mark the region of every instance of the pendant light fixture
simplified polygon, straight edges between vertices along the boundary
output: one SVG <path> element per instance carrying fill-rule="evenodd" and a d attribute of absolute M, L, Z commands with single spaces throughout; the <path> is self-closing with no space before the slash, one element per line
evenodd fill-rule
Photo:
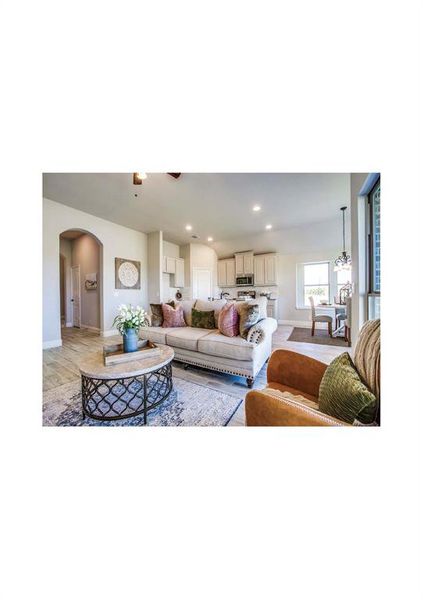
<path fill-rule="evenodd" d="M 340 256 L 335 260 L 335 264 L 334 271 L 351 270 L 351 257 L 347 253 L 345 249 L 345 212 L 347 209 L 346 205 L 340 209 L 342 211 L 343 225 L 343 250 Z"/>

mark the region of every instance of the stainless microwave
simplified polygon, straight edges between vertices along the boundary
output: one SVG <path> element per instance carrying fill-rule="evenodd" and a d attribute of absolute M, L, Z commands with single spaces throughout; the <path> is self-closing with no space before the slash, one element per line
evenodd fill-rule
<path fill-rule="evenodd" d="M 239 286 L 247 286 L 254 285 L 254 276 L 252 275 L 246 275 L 244 276 L 240 276 L 236 277 L 236 285 Z"/>

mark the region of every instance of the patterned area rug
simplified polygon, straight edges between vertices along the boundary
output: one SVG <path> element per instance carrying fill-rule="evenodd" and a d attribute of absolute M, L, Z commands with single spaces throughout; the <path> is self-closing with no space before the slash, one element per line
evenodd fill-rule
<path fill-rule="evenodd" d="M 233 396 L 175 377 L 173 379 L 174 388 L 170 395 L 160 406 L 148 413 L 148 426 L 226 426 L 243 400 Z M 78 380 L 43 393 L 43 426 L 104 426 L 108 427 L 125 426 L 144 426 L 143 415 L 116 421 L 100 421 L 88 418 L 82 419 L 81 400 L 81 385 Z"/>
<path fill-rule="evenodd" d="M 311 328 L 301 328 L 295 327 L 292 332 L 287 341 L 302 342 L 322 345 L 326 345 L 348 347 L 348 343 L 341 337 L 337 337 L 331 338 L 328 333 L 326 328 L 325 330 L 315 328 L 315 335 L 311 337 Z"/>

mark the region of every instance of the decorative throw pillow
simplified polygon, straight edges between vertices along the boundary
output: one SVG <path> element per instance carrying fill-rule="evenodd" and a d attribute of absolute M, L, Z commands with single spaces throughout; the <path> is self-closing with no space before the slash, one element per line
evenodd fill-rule
<path fill-rule="evenodd" d="M 366 424 L 372 423 L 376 417 L 377 401 L 375 396 L 366 386 L 362 381 L 353 363 L 349 354 L 345 352 L 333 360 L 326 370 L 321 381 L 319 391 L 319 410 L 327 414 L 352 424 L 356 420 Z"/>
<path fill-rule="evenodd" d="M 228 337 L 233 337 L 239 335 L 239 316 L 236 308 L 234 303 L 229 303 L 222 308 L 219 314 L 218 319 L 218 326 L 219 332 Z"/>
<path fill-rule="evenodd" d="M 214 310 L 215 323 L 215 327 L 218 328 L 218 320 L 219 314 L 222 309 L 227 303 L 226 299 L 218 299 L 210 301 L 211 300 L 203 300 L 199 299 L 196 301 L 195 308 L 198 310 L 203 311 L 207 311 Z"/>
<path fill-rule="evenodd" d="M 259 321 L 260 317 L 260 310 L 258 304 L 253 304 L 243 303 L 243 306 L 238 308 L 239 316 L 239 328 L 241 337 L 245 338 L 246 340 L 249 329 Z"/>
<path fill-rule="evenodd" d="M 208 311 L 201 311 L 194 308 L 192 310 L 192 327 L 202 328 L 209 329 L 215 329 L 214 310 Z"/>
<path fill-rule="evenodd" d="M 152 313 L 151 318 L 151 326 L 156 327 L 161 327 L 163 323 L 163 315 L 162 304 L 150 304 L 151 312 Z M 168 303 L 167 304 L 175 309 L 175 305 L 174 301 L 172 301 Z"/>
<path fill-rule="evenodd" d="M 182 305 L 175 308 L 172 307 L 167 304 L 162 304 L 163 314 L 163 327 L 187 327 L 184 319 Z"/>
<path fill-rule="evenodd" d="M 196 301 L 194 300 L 183 300 L 179 302 L 178 301 L 177 306 L 182 306 L 184 317 L 185 323 L 186 321 L 187 326 L 191 326 L 192 308 L 196 305 Z"/>

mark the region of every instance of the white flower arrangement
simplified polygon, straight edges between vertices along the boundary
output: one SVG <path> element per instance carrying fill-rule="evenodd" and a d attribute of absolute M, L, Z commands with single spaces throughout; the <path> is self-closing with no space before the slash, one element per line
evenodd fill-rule
<path fill-rule="evenodd" d="M 122 304 L 118 307 L 119 314 L 115 318 L 113 324 L 117 329 L 121 335 L 124 335 L 128 329 L 134 329 L 137 333 L 140 328 L 148 324 L 146 311 L 138 305 L 139 306 L 134 307 L 130 304 L 129 306 Z"/>

